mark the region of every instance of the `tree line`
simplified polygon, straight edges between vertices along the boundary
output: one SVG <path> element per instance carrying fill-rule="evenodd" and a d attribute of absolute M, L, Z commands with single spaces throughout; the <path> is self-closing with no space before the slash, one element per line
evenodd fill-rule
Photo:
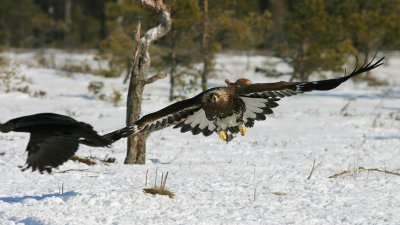
<path fill-rule="evenodd" d="M 203 89 L 208 88 L 205 81 L 213 72 L 213 60 L 215 53 L 226 50 L 236 50 L 249 54 L 253 51 L 266 51 L 283 58 L 294 68 L 293 79 L 306 80 L 312 72 L 326 70 L 340 70 L 347 55 L 354 54 L 370 54 L 379 51 L 400 50 L 400 0 L 224 0 L 218 1 L 198 0 L 167 0 L 166 4 L 170 9 L 172 17 L 172 28 L 169 34 L 150 48 L 151 55 L 156 55 L 151 65 L 171 72 L 171 84 L 185 86 L 201 84 Z M 48 47 L 72 49 L 97 48 L 109 61 L 118 76 L 126 68 L 134 48 L 134 31 L 139 20 L 143 31 L 153 26 L 158 15 L 129 0 L 0 0 L 0 49 L 13 48 L 41 48 Z M 203 63 L 204 67 L 201 71 L 193 65 Z M 172 89 L 171 99 L 177 96 Z"/>

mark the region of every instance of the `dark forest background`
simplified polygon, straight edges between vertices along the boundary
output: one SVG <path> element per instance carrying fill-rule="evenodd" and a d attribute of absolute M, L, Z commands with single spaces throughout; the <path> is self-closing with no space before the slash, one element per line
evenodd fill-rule
<path fill-rule="evenodd" d="M 205 0 L 167 0 L 166 3 L 170 8 L 174 25 L 170 33 L 151 48 L 152 55 L 156 55 L 152 65 L 158 68 L 170 68 L 172 63 L 174 67 L 189 68 L 183 73 L 190 74 L 192 65 L 203 60 L 205 56 L 212 62 L 214 54 L 223 51 L 236 51 L 247 54 L 266 53 L 285 59 L 294 69 L 293 78 L 305 81 L 313 71 L 340 70 L 348 55 L 372 55 L 377 52 L 400 50 L 400 0 L 230 0 L 208 1 L 207 11 L 204 6 Z M 102 55 L 111 55 L 110 60 L 114 70 L 110 75 L 120 75 L 126 66 L 129 58 L 134 50 L 134 31 L 139 20 L 144 31 L 156 24 L 158 15 L 140 6 L 136 1 L 128 0 L 0 0 L 0 49 L 21 48 L 29 49 L 42 48 L 81 49 L 98 49 Z M 207 45 L 201 42 L 205 31 L 208 39 Z M 208 29 L 203 29 L 206 17 L 208 21 Z"/>

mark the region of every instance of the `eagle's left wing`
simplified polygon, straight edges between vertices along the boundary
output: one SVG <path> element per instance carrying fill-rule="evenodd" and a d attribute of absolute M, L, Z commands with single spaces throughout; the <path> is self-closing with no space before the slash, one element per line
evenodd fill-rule
<path fill-rule="evenodd" d="M 265 118 L 264 114 L 272 114 L 272 108 L 278 106 L 277 101 L 282 98 L 292 96 L 298 94 L 315 90 L 322 91 L 330 90 L 335 88 L 352 77 L 373 69 L 383 64 L 383 57 L 373 63 L 374 59 L 369 62 L 365 61 L 361 67 L 357 67 L 348 75 L 339 78 L 309 82 L 287 82 L 283 81 L 274 83 L 260 83 L 245 85 L 237 88 L 237 93 L 238 95 L 246 105 L 246 110 L 244 114 L 244 118 L 247 122 L 246 126 L 249 127 L 253 126 L 255 120 L 264 120 Z"/>

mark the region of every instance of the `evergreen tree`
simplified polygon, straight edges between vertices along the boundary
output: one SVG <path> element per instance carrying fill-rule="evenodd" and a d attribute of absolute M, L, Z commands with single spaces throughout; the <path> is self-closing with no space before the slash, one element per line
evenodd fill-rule
<path fill-rule="evenodd" d="M 106 26 L 108 33 L 105 39 L 101 41 L 100 46 L 101 57 L 108 59 L 110 70 L 108 72 L 109 76 L 117 76 L 121 75 L 123 71 L 127 71 L 127 76 L 129 73 L 129 69 L 131 65 L 130 57 L 132 56 L 132 49 L 134 49 L 134 42 L 132 33 L 134 29 L 133 24 L 140 21 L 139 15 L 146 15 L 141 7 L 137 4 L 133 4 L 132 1 L 124 0 L 120 0 L 115 2 L 107 2 L 105 9 Z"/>
<path fill-rule="evenodd" d="M 374 53 L 383 49 L 395 49 L 400 47 L 400 22 L 400 0 L 369 0 L 365 1 L 337 0 L 335 1 L 326 1 L 330 11 L 336 18 L 338 20 L 342 21 L 342 25 L 347 35 L 352 41 L 355 47 L 366 55 L 374 55 L 370 53 Z"/>
<path fill-rule="evenodd" d="M 351 40 L 347 38 L 344 31 L 341 26 L 342 23 L 335 20 L 327 11 L 323 0 L 303 0 L 292 6 L 291 13 L 285 22 L 286 43 L 278 46 L 277 51 L 278 55 L 287 59 L 292 66 L 294 70 L 292 78 L 296 78 L 302 81 L 306 81 L 311 73 L 318 71 L 326 70 L 339 71 L 345 60 L 346 53 L 355 53 L 356 51 L 352 44 Z"/>
<path fill-rule="evenodd" d="M 17 0 L 13 1 L 5 0 L 0 0 L 0 46 L 23 47 L 30 47 L 35 44 L 35 40 L 32 36 L 35 29 L 33 22 L 43 15 L 39 15 L 40 9 L 34 4 L 32 0 Z M 37 27 L 41 27 L 38 24 Z"/>
<path fill-rule="evenodd" d="M 180 1 L 172 0 L 169 4 L 171 8 L 172 20 L 172 27 L 168 37 L 166 45 L 168 45 L 168 55 L 163 56 L 163 61 L 168 64 L 170 73 L 170 94 L 169 98 L 171 101 L 180 96 L 179 93 L 183 93 L 188 89 L 192 89 L 196 87 L 198 82 L 199 73 L 194 69 L 194 65 L 201 60 L 200 45 L 198 42 L 200 33 L 196 25 L 199 23 L 201 16 L 201 10 L 197 0 Z"/>

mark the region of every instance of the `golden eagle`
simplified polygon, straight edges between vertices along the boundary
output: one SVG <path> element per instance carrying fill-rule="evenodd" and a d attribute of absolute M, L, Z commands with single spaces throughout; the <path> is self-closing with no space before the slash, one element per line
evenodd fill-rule
<path fill-rule="evenodd" d="M 274 83 L 258 83 L 252 84 L 249 79 L 242 78 L 233 83 L 227 81 L 228 87 L 218 87 L 209 89 L 189 99 L 177 102 L 166 107 L 156 112 L 146 115 L 142 117 L 132 125 L 108 134 L 107 138 L 117 140 L 123 137 L 140 132 L 152 131 L 172 125 L 176 128 L 180 128 L 181 132 L 186 132 L 191 131 L 193 135 L 201 134 L 208 136 L 215 132 L 219 135 L 220 139 L 224 141 L 229 141 L 231 134 L 240 133 L 242 135 L 246 135 L 246 128 L 252 127 L 255 121 L 266 120 L 266 114 L 273 114 L 272 108 L 277 107 L 280 99 L 302 93 L 316 90 L 323 91 L 334 89 L 350 78 L 373 69 L 383 64 L 384 57 L 373 63 L 374 59 L 369 62 L 365 61 L 361 67 L 357 67 L 349 74 L 340 78 L 308 82 L 287 82 L 283 81 Z"/>

